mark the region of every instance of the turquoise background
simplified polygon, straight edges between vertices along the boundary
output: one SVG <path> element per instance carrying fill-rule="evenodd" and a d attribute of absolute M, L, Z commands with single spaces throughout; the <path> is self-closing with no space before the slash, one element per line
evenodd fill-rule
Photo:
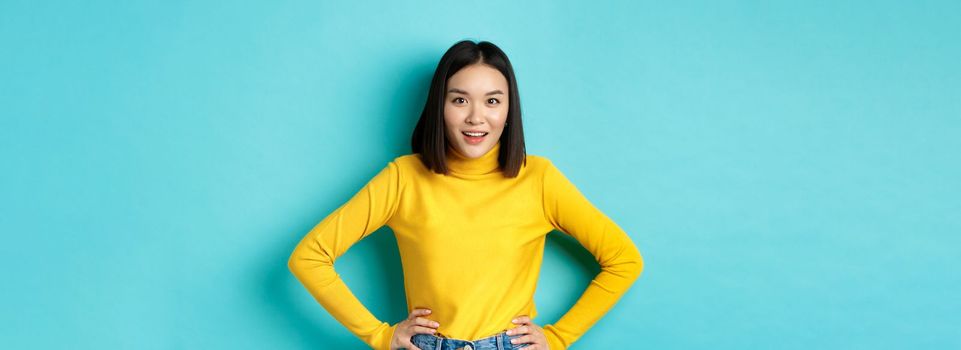
<path fill-rule="evenodd" d="M 0 262 L 4 282 L 0 292 L 0 341 L 6 349 L 264 349 L 364 348 L 363 344 L 325 312 L 287 270 L 287 257 L 301 237 L 398 155 L 409 153 L 409 136 L 422 107 L 431 74 L 444 50 L 459 39 L 490 40 L 506 50 L 518 75 L 529 153 L 550 157 L 596 206 L 629 232 L 645 257 L 646 270 L 625 297 L 577 343 L 576 348 L 713 349 L 902 349 L 961 348 L 961 161 L 961 5 L 955 1 L 655 2 L 428 2 L 40 1 L 3 0 L 0 4 Z M 386 227 L 354 246 L 337 264 L 337 270 L 360 299 L 381 319 L 395 324 L 406 315 L 396 242 Z M 540 325 L 553 322 L 573 303 L 598 268 L 577 242 L 551 233 L 537 295 Z"/>

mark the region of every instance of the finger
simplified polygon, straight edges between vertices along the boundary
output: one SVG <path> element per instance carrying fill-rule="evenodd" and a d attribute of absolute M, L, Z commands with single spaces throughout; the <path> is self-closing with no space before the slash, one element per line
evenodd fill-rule
<path fill-rule="evenodd" d="M 439 327 L 439 323 L 435 321 L 421 317 L 417 317 L 414 321 L 416 325 L 435 328 Z"/>
<path fill-rule="evenodd" d="M 530 323 L 531 320 L 530 319 L 528 316 L 524 315 L 525 316 L 522 316 L 515 318 L 512 322 L 516 324 L 525 324 Z"/>
<path fill-rule="evenodd" d="M 415 317 L 427 315 L 431 313 L 431 310 L 422 308 L 418 308 L 411 311 L 409 315 L 408 319 L 414 319 Z"/>
<path fill-rule="evenodd" d="M 420 326 L 413 326 L 411 329 L 414 334 L 435 334 L 437 330 L 436 329 Z"/>
<path fill-rule="evenodd" d="M 532 343 L 533 341 L 533 337 L 529 335 L 523 335 L 525 336 L 518 337 L 511 340 L 512 345 L 513 344 L 523 344 Z"/>
<path fill-rule="evenodd" d="M 507 331 L 507 334 L 510 335 L 522 334 L 526 334 L 530 333 L 530 330 L 528 326 L 519 326 L 514 328 Z"/>

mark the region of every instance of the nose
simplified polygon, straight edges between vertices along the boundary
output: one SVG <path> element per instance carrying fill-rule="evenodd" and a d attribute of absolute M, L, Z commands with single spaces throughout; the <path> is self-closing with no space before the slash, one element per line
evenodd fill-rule
<path fill-rule="evenodd" d="M 482 123 L 482 119 L 479 114 L 480 113 L 471 113 L 467 118 L 467 123 L 473 125 L 477 125 Z"/>
<path fill-rule="evenodd" d="M 481 124 L 483 117 L 483 113 L 482 106 L 475 104 L 471 109 L 470 107 L 470 112 L 467 118 L 467 123 L 474 125 Z"/>

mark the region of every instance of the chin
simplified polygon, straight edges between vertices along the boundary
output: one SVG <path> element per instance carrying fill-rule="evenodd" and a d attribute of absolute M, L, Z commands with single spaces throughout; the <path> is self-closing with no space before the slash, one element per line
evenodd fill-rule
<path fill-rule="evenodd" d="M 461 151 L 466 155 L 472 158 L 474 158 L 482 156 L 488 148 L 488 145 L 479 144 L 477 145 L 466 145 L 462 148 L 465 150 L 470 150 L 470 152 Z"/>

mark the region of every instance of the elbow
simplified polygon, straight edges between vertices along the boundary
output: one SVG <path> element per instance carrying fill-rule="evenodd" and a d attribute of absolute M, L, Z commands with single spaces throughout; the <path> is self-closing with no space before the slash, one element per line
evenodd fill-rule
<path fill-rule="evenodd" d="M 287 264 L 289 271 L 295 276 L 299 278 L 300 273 L 303 269 L 301 262 L 304 260 L 298 255 L 296 249 L 288 259 Z"/>
<path fill-rule="evenodd" d="M 628 278 L 632 282 L 638 279 L 644 270 L 644 259 L 635 245 L 631 244 L 627 254 L 623 265 L 625 274 Z"/>
<path fill-rule="evenodd" d="M 299 280 L 303 282 L 308 281 L 318 282 L 324 284 L 336 278 L 336 273 L 333 268 L 333 259 L 324 250 L 314 250 L 308 245 L 301 244 L 292 252 L 288 259 L 287 264 L 289 271 Z"/>
<path fill-rule="evenodd" d="M 618 278 L 622 287 L 626 289 L 630 285 L 639 278 L 644 268 L 644 262 L 643 258 L 635 246 L 631 244 L 622 249 L 615 259 L 601 265 L 601 270 Z"/>
<path fill-rule="evenodd" d="M 287 263 L 288 268 L 291 273 L 299 279 L 313 266 L 318 265 L 311 261 L 315 262 L 319 259 L 312 258 L 307 249 L 302 245 L 298 245 L 293 251 L 289 257 Z"/>
<path fill-rule="evenodd" d="M 635 280 L 639 278 L 642 273 L 644 269 L 644 260 L 642 256 L 638 250 L 633 261 L 633 266 L 636 266 L 632 271 L 633 279 Z"/>

